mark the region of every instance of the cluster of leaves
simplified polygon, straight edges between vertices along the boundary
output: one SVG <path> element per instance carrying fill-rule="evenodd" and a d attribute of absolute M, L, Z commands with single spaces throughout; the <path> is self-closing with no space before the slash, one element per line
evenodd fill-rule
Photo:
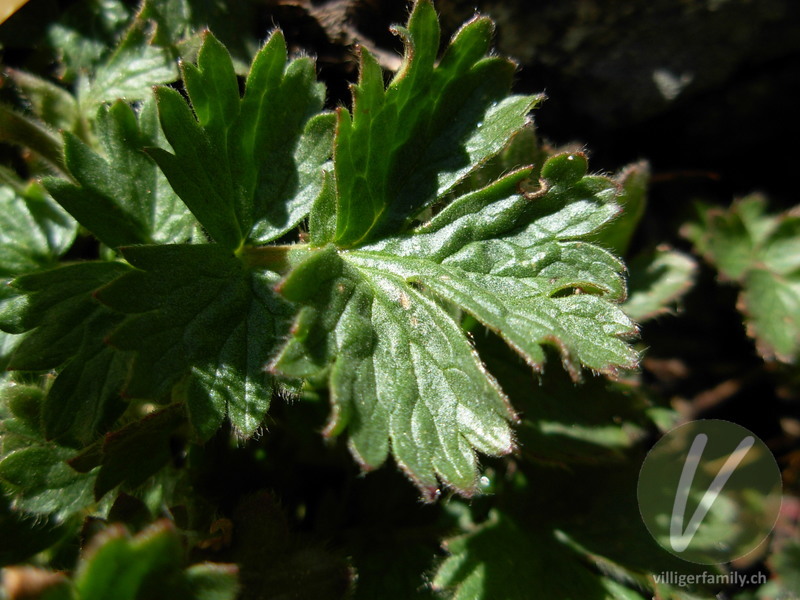
<path fill-rule="evenodd" d="M 45 36 L 60 53 L 60 82 L 10 67 L 3 72 L 17 96 L 0 107 L 0 141 L 27 148 L 20 165 L 0 169 L 0 363 L 6 370 L 0 407 L 0 539 L 12 541 L 0 554 L 5 566 L 36 558 L 40 567 L 75 567 L 72 579 L 37 567 L 6 570 L 5 593 L 46 598 L 256 598 L 302 587 L 308 597 L 379 597 L 529 598 L 643 599 L 696 597 L 653 581 L 653 572 L 691 570 L 655 546 L 638 517 L 634 493 L 597 494 L 588 502 L 582 489 L 633 490 L 644 438 L 676 417 L 650 398 L 634 373 L 642 349 L 632 346 L 639 323 L 671 311 L 696 276 L 694 259 L 666 245 L 629 252 L 646 204 L 648 166 L 635 163 L 612 177 L 589 174 L 586 155 L 541 146 L 528 117 L 541 97 L 510 94 L 516 65 L 490 53 L 492 20 L 477 16 L 456 33 L 439 57 L 441 28 L 430 0 L 417 0 L 406 27 L 395 28 L 406 46 L 402 66 L 388 83 L 372 54 L 361 49 L 352 106 L 329 112 L 311 57 L 291 57 L 279 29 L 258 49 L 220 27 L 232 50 L 197 25 L 219 18 L 203 2 L 147 0 L 135 14 L 114 0 L 90 3 L 101 17 L 91 36 L 81 29 L 81 6 L 49 28 Z M 776 331 L 769 303 L 779 296 L 789 320 L 796 318 L 791 260 L 782 260 L 797 220 L 764 216 L 758 201 L 746 200 L 727 216 L 708 211 L 688 235 L 725 276 L 740 282 L 759 343 L 775 356 L 792 361 L 798 341 L 796 329 Z M 379 469 L 390 457 L 428 503 L 449 492 L 449 502 L 411 509 L 407 522 L 363 505 L 354 526 L 344 512 L 351 492 L 298 489 L 284 473 L 310 465 L 358 484 L 335 443 L 341 438 L 363 472 Z M 272 488 L 298 516 L 313 510 L 324 538 L 335 538 L 336 551 L 296 533 L 269 493 L 206 500 L 200 492 L 230 461 L 248 466 L 248 489 Z M 380 575 L 410 529 L 417 536 L 388 584 Z M 92 532 L 101 529 L 79 559 L 74 544 Z M 327 449 L 316 449 L 323 415 Z M 297 444 L 282 447 L 281 431 Z"/>
<path fill-rule="evenodd" d="M 800 219 L 795 211 L 780 215 L 766 215 L 766 199 L 759 195 L 752 195 L 738 201 L 727 210 L 699 205 L 700 222 L 688 224 L 683 233 L 693 242 L 698 253 L 715 266 L 726 281 L 738 283 L 742 289 L 737 306 L 744 316 L 748 334 L 755 339 L 758 352 L 767 360 L 774 359 L 787 363 L 795 362 L 800 352 Z"/>

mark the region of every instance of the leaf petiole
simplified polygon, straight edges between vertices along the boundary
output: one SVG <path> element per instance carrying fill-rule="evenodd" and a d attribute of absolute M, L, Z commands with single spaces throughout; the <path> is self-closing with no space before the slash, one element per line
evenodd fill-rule
<path fill-rule="evenodd" d="M 279 274 L 286 274 L 301 260 L 307 256 L 312 250 L 308 244 L 291 244 L 289 245 L 274 245 L 254 246 L 244 245 L 236 251 L 237 257 L 244 263 L 247 268 L 264 268 Z"/>

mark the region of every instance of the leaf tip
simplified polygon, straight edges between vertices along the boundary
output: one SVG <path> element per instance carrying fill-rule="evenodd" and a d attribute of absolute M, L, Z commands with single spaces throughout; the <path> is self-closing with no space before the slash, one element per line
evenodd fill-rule
<path fill-rule="evenodd" d="M 582 152 L 568 152 L 551 157 L 544 164 L 542 168 L 541 177 L 546 180 L 556 184 L 568 184 L 577 182 L 586 175 L 588 168 L 588 160 L 586 154 Z"/>

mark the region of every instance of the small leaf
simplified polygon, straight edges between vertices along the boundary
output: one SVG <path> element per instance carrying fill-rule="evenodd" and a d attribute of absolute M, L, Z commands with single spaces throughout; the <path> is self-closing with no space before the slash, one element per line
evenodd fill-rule
<path fill-rule="evenodd" d="M 179 538 L 172 527 L 161 521 L 131 540 L 121 526 L 112 526 L 94 538 L 85 557 L 79 565 L 75 577 L 75 585 L 82 600 L 99 600 L 112 597 L 122 600 L 133 600 L 141 595 L 141 588 L 145 585 L 148 578 L 158 577 L 159 571 L 163 574 L 178 570 L 183 555 Z"/>
<path fill-rule="evenodd" d="M 174 82 L 178 76 L 177 66 L 169 50 L 152 46 L 149 41 L 150 36 L 145 22 L 137 20 L 130 27 L 110 57 L 97 67 L 89 84 L 79 87 L 78 102 L 82 111 L 92 114 L 102 102 L 113 102 L 120 99 L 130 102 L 148 97 L 152 85 Z"/>
<path fill-rule="evenodd" d="M 778 215 L 765 214 L 766 200 L 757 194 L 742 199 L 726 211 L 715 208 L 699 207 L 701 221 L 684 226 L 683 232 L 694 244 L 697 251 L 718 268 L 721 275 L 727 279 L 736 281 L 742 288 L 739 306 L 745 317 L 748 334 L 755 338 L 758 351 L 765 358 L 794 363 L 800 351 L 800 241 L 800 217 L 793 213 Z"/>
<path fill-rule="evenodd" d="M 642 322 L 671 311 L 673 306 L 693 285 L 698 265 L 691 257 L 665 246 L 659 246 L 653 250 L 636 256 L 627 264 L 630 273 L 629 284 L 629 297 L 623 306 L 624 311 L 637 322 Z"/>
<path fill-rule="evenodd" d="M 620 216 L 607 226 L 594 238 L 595 242 L 620 256 L 625 256 L 640 220 L 645 212 L 647 201 L 647 193 L 650 176 L 650 169 L 647 162 L 639 162 L 627 166 L 614 176 L 614 180 L 620 187 L 620 193 L 617 197 L 616 201 L 622 208 Z"/>
<path fill-rule="evenodd" d="M 74 240 L 77 224 L 47 196 L 39 185 L 31 184 L 16 190 L 8 185 L 0 185 L 0 277 L 14 276 L 54 266 L 57 258 L 67 250 Z"/>
<path fill-rule="evenodd" d="M 74 184 L 62 179 L 50 178 L 44 181 L 54 198 L 81 223 L 112 249 L 125 244 L 187 241 L 192 235 L 195 225 L 194 219 L 173 191 L 156 165 L 142 152 L 145 147 L 168 147 L 158 124 L 154 103 L 149 101 L 143 104 L 137 117 L 127 104 L 118 102 L 109 107 L 100 107 L 97 117 L 96 129 L 105 157 L 98 155 L 74 135 L 65 134 L 65 149 L 67 165 L 78 184 Z"/>
<path fill-rule="evenodd" d="M 9 583 L 19 581 L 20 587 L 15 589 L 13 598 L 34 597 L 43 600 L 104 600 L 111 598 L 118 600 L 168 600 L 175 598 L 190 600 L 235 600 L 238 590 L 236 565 L 212 563 L 203 563 L 184 569 L 184 541 L 170 522 L 162 519 L 132 538 L 121 524 L 109 526 L 92 538 L 79 561 L 72 581 L 63 573 L 29 569 L 17 567 L 11 577 L 4 577 L 5 591 L 11 590 Z M 26 576 L 32 577 L 26 586 L 21 579 Z"/>
<path fill-rule="evenodd" d="M 190 379 L 184 383 L 191 422 L 202 438 L 209 438 L 227 415 L 243 436 L 251 436 L 265 416 L 273 390 L 272 378 L 264 370 L 264 363 L 288 327 L 289 312 L 285 303 L 270 290 L 277 277 L 267 272 L 251 271 L 231 252 L 218 245 L 171 245 L 122 248 L 123 255 L 136 269 L 98 292 L 97 297 L 112 308 L 131 315 L 110 337 L 110 343 L 118 348 L 136 352 L 125 393 L 130 397 L 159 399 L 169 395 L 173 386 L 190 373 Z"/>
<path fill-rule="evenodd" d="M 75 472 L 66 462 L 74 453 L 68 449 L 59 447 L 42 439 L 39 429 L 23 413 L 23 418 L 9 416 L 0 422 L 0 482 L 12 500 L 12 509 L 26 513 L 49 516 L 54 524 L 63 522 L 70 516 L 81 511 L 94 502 L 90 492 L 94 481 L 94 475 Z M 43 401 L 43 391 L 33 388 L 7 385 L 2 391 L 3 404 L 13 403 L 19 412 L 21 399 L 25 401 L 24 413 L 37 412 Z"/>
<path fill-rule="evenodd" d="M 58 367 L 74 356 L 83 343 L 86 324 L 93 315 L 100 314 L 106 310 L 92 298 L 92 292 L 130 269 L 121 263 L 86 262 L 74 264 L 17 278 L 10 284 L 18 296 L 4 303 L 0 309 L 0 328 L 9 333 L 20 333 L 36 328 L 36 334 L 25 337 L 17 347 L 11 359 L 10 368 L 22 370 L 46 370 Z"/>
<path fill-rule="evenodd" d="M 56 131 L 63 129 L 70 131 L 76 130 L 79 125 L 80 115 L 76 99 L 64 88 L 34 74 L 14 69 L 8 68 L 6 72 L 15 85 L 21 92 L 38 118 Z"/>
<path fill-rule="evenodd" d="M 508 391 L 512 403 L 524 415 L 518 428 L 520 452 L 525 459 L 557 465 L 580 463 L 590 464 L 620 461 L 624 459 L 624 452 L 643 439 L 652 427 L 644 411 L 649 405 L 644 392 L 633 382 L 612 382 L 604 377 L 591 376 L 578 385 L 562 369 L 546 369 L 544 374 L 536 375 L 497 337 L 477 334 L 477 350 L 485 357 L 489 370 L 496 375 L 501 386 Z"/>
<path fill-rule="evenodd" d="M 188 59 L 189 55 L 196 54 L 200 41 L 197 33 L 212 24 L 216 38 L 222 41 L 232 55 L 235 70 L 238 75 L 246 75 L 252 58 L 259 51 L 263 38 L 263 26 L 260 22 L 263 16 L 262 7 L 250 2 L 223 3 L 207 2 L 195 2 L 191 0 L 146 0 L 140 12 L 140 18 L 153 20 L 158 26 L 153 41 L 158 45 L 175 47 L 184 59 Z"/>
<path fill-rule="evenodd" d="M 682 561 L 662 549 L 648 533 L 640 517 L 635 491 L 640 459 L 629 455 L 626 462 L 605 466 L 573 465 L 568 469 L 541 468 L 518 462 L 519 471 L 502 481 L 487 519 L 478 522 L 468 513 L 461 519 L 463 534 L 447 539 L 443 545 L 450 556 L 440 563 L 433 581 L 434 589 L 449 593 L 451 598 L 475 600 L 501 598 L 512 600 L 530 598 L 533 589 L 544 598 L 594 600 L 639 600 L 656 597 L 651 573 L 673 572 L 678 576 L 708 573 L 708 567 Z"/>
<path fill-rule="evenodd" d="M 308 212 L 322 185 L 322 166 L 329 158 L 333 132 L 332 115 L 316 115 L 323 106 L 324 87 L 316 82 L 313 62 L 305 57 L 288 62 L 284 38 L 279 31 L 273 34 L 255 58 L 246 82 L 244 97 L 239 98 L 238 85 L 229 53 L 211 34 L 207 33 L 196 65 L 183 64 L 184 81 L 194 109 L 194 115 L 178 92 L 165 88 L 156 90 L 161 123 L 175 154 L 160 150 L 150 151 L 175 190 L 216 242 L 235 250 L 246 240 L 252 243 L 265 243 L 292 229 Z"/>
<path fill-rule="evenodd" d="M 748 334 L 756 339 L 758 351 L 764 358 L 773 358 L 786 362 L 796 362 L 800 348 L 800 279 L 798 272 L 787 277 L 766 269 L 752 268 L 742 281 L 743 288 L 739 308 L 746 316 Z"/>
<path fill-rule="evenodd" d="M 19 145 L 28 148 L 43 158 L 50 168 L 57 172 L 66 173 L 63 154 L 63 145 L 57 135 L 41 124 L 31 118 L 16 111 L 4 104 L 0 103 L 0 141 L 7 143 Z"/>
<path fill-rule="evenodd" d="M 94 476 L 77 473 L 65 463 L 73 454 L 68 450 L 52 446 L 41 446 L 37 445 L 15 451 L 3 457 L 0 463 L 0 480 L 8 487 L 14 499 L 13 505 L 15 509 L 30 513 L 52 515 L 62 519 L 92 504 L 93 498 L 91 493 Z"/>
<path fill-rule="evenodd" d="M 510 517 L 494 510 L 487 520 L 465 535 L 447 540 L 444 547 L 452 555 L 441 564 L 433 581 L 433 589 L 450 591 L 452 600 L 475 600 L 495 598 L 510 600 L 521 600 L 530 598 L 533 589 L 544 598 L 572 598 L 584 600 L 624 600 L 610 594 L 602 577 L 580 563 L 579 555 L 556 540 L 552 532 L 527 530 Z"/>
<path fill-rule="evenodd" d="M 196 600 L 233 600 L 238 597 L 239 585 L 237 576 L 238 570 L 237 565 L 228 565 L 209 563 L 204 563 L 189 567 L 185 572 L 185 576 L 188 582 L 190 597 Z"/>
<path fill-rule="evenodd" d="M 106 57 L 122 35 L 131 17 L 131 10 L 120 0 L 86 0 L 88 1 L 73 5 L 56 21 L 47 27 L 47 40 L 59 59 L 60 67 L 63 72 L 58 74 L 67 82 L 71 83 L 81 74 L 92 70 Z"/>
<path fill-rule="evenodd" d="M 128 267 L 119 263 L 88 262 L 75 264 L 17 278 L 11 285 L 17 296 L 0 305 L 0 327 L 14 333 L 32 331 L 17 342 L 8 360 L 8 368 L 18 370 L 44 370 L 63 367 L 53 383 L 46 398 L 42 421 L 47 438 L 72 445 L 89 443 L 98 433 L 103 432 L 124 409 L 120 396 L 127 370 L 127 357 L 105 345 L 104 338 L 122 318 L 95 301 L 92 295 L 97 288 L 128 271 Z"/>
<path fill-rule="evenodd" d="M 77 567 L 74 584 L 79 598 L 83 600 L 103 600 L 110 598 L 121 600 L 185 598 L 189 600 L 233 600 L 236 596 L 236 567 L 232 565 L 211 564 L 197 565 L 186 570 L 182 568 L 184 561 L 184 549 L 182 539 L 170 522 L 163 520 L 155 523 L 137 535 L 131 538 L 122 526 L 111 526 L 95 537 Z M 209 589 L 200 588 L 201 581 L 210 585 Z"/>

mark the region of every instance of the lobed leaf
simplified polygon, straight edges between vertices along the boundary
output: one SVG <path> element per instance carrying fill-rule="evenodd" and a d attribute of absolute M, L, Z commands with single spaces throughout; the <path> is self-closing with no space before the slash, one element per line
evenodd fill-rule
<path fill-rule="evenodd" d="M 96 289 L 128 271 L 128 267 L 119 263 L 90 262 L 75 264 L 17 278 L 10 284 L 18 295 L 6 301 L 0 309 L 0 327 L 11 333 L 32 332 L 17 343 L 9 358 L 8 369 L 36 371 L 61 368 L 44 401 L 42 420 L 47 438 L 70 444 L 88 443 L 120 414 L 124 408 L 119 395 L 127 373 L 127 358 L 104 344 L 105 337 L 121 318 L 95 301 L 92 295 Z"/>
<path fill-rule="evenodd" d="M 279 288 L 288 299 L 315 305 L 301 311 L 291 339 L 272 366 L 289 376 L 306 377 L 315 375 L 330 365 L 330 384 L 333 415 L 327 430 L 332 433 L 348 429 L 351 449 L 364 468 L 374 468 L 385 462 L 390 447 L 397 463 L 431 499 L 438 493 L 437 477 L 468 494 L 475 488 L 476 466 L 473 448 L 494 455 L 509 453 L 514 443 L 506 422 L 514 416 L 501 391 L 484 369 L 458 325 L 440 306 L 392 272 L 355 267 L 332 251 L 318 253 L 297 267 Z"/>
<path fill-rule="evenodd" d="M 38 184 L 21 185 L 16 189 L 10 185 L 4 184 L 0 186 L 0 277 L 9 277 L 54 266 L 57 258 L 67 250 L 74 240 L 78 225 L 46 195 Z"/>
<path fill-rule="evenodd" d="M 75 97 L 62 87 L 48 80 L 27 72 L 9 68 L 4 71 L 28 103 L 32 112 L 53 129 L 73 131 L 79 127 L 80 115 L 78 105 Z"/>
<path fill-rule="evenodd" d="M 122 249 L 123 256 L 135 269 L 102 289 L 95 295 L 105 304 L 130 316 L 108 337 L 115 348 L 136 352 L 124 393 L 129 397 L 158 399 L 169 396 L 173 387 L 180 381 L 185 392 L 191 422 L 201 437 L 209 438 L 227 416 L 244 437 L 252 435 L 265 416 L 273 391 L 272 377 L 264 372 L 264 363 L 288 327 L 290 308 L 270 289 L 276 278 L 275 274 L 246 269 L 242 261 L 219 244 L 126 247 Z"/>
<path fill-rule="evenodd" d="M 650 178 L 650 168 L 647 162 L 641 162 L 630 164 L 614 176 L 614 180 L 620 187 L 620 192 L 616 200 L 622 209 L 619 217 L 596 235 L 595 242 L 620 256 L 625 256 L 638 225 L 645 211 L 647 202 L 647 191 Z"/>
<path fill-rule="evenodd" d="M 109 527 L 94 538 L 79 563 L 74 576 L 74 588 L 80 600 L 100 600 L 112 597 L 121 600 L 134 600 L 138 598 L 163 598 L 178 597 L 196 600 L 233 600 L 238 590 L 236 578 L 237 571 L 234 565 L 211 564 L 197 565 L 183 570 L 184 554 L 181 537 L 170 522 L 162 519 L 132 538 L 121 525 Z M 208 586 L 205 590 L 199 586 L 200 581 Z"/>
<path fill-rule="evenodd" d="M 547 369 L 544 374 L 536 374 L 496 336 L 476 335 L 476 345 L 479 353 L 485 357 L 487 366 L 507 392 L 513 404 L 523 415 L 517 430 L 520 446 L 520 454 L 524 459 L 553 465 L 588 464 L 624 461 L 624 453 L 641 441 L 653 427 L 646 410 L 650 404 L 646 394 L 635 381 L 612 382 L 605 377 L 588 377 L 578 386 L 565 370 Z M 547 358 L 552 358 L 554 352 L 550 351 Z"/>
<path fill-rule="evenodd" d="M 0 141 L 23 146 L 30 149 L 42 158 L 50 169 L 56 172 L 65 173 L 65 169 L 62 144 L 57 135 L 44 125 L 0 102 Z"/>
<path fill-rule="evenodd" d="M 671 311 L 671 307 L 684 295 L 693 284 L 697 270 L 697 264 L 695 260 L 683 253 L 664 246 L 660 246 L 650 251 L 637 255 L 627 264 L 630 273 L 629 284 L 629 297 L 622 307 L 626 313 L 637 322 L 642 322 Z"/>
<path fill-rule="evenodd" d="M 700 221 L 684 227 L 683 232 L 694 244 L 697 251 L 716 267 L 724 278 L 735 281 L 742 287 L 738 308 L 744 313 L 748 334 L 755 338 L 757 348 L 761 356 L 794 363 L 800 351 L 800 244 L 800 217 L 792 213 L 777 215 L 765 214 L 767 200 L 757 195 L 751 195 L 737 202 L 728 211 L 700 206 Z"/>
<path fill-rule="evenodd" d="M 539 98 L 530 96 L 508 96 L 515 67 L 510 61 L 487 56 L 493 31 L 493 21 L 480 17 L 468 22 L 456 33 L 438 65 L 435 61 L 439 45 L 440 30 L 435 10 L 429 0 L 417 0 L 407 27 L 395 29 L 406 45 L 403 64 L 385 91 L 381 69 L 369 52 L 362 48 L 359 82 L 353 89 L 353 113 L 339 108 L 334 154 L 337 192 L 335 236 L 323 240 L 335 242 L 340 248 L 358 246 L 407 226 L 421 210 L 434 204 L 483 162 L 501 150 L 511 136 L 525 125 L 527 115 Z"/>
<path fill-rule="evenodd" d="M 99 104 L 123 99 L 130 102 L 147 98 L 153 85 L 174 82 L 179 74 L 174 60 L 169 50 L 151 45 L 149 28 L 146 22 L 137 19 L 132 23 L 111 55 L 96 68 L 90 81 L 84 79 L 78 90 L 78 102 L 84 112 L 92 113 Z"/>
<path fill-rule="evenodd" d="M 296 320 L 292 337 L 271 365 L 275 370 L 298 378 L 328 374 L 333 408 L 328 433 L 349 432 L 351 449 L 365 469 L 376 468 L 390 453 L 429 498 L 436 496 L 437 479 L 468 495 L 476 491 L 477 477 L 474 450 L 495 455 L 509 453 L 514 445 L 508 423 L 515 416 L 493 378 L 484 369 L 457 320 L 435 297 L 458 306 L 497 333 L 533 366 L 540 369 L 545 359 L 543 345 L 557 346 L 565 365 L 577 377 L 580 364 L 605 373 L 636 366 L 636 353 L 621 339 L 636 332 L 633 324 L 615 303 L 626 297 L 621 263 L 606 251 L 581 240 L 615 215 L 613 183 L 601 178 L 585 176 L 586 162 L 579 154 L 552 158 L 543 168 L 545 190 L 533 199 L 519 192 L 518 186 L 531 170 L 519 170 L 485 188 L 456 199 L 430 221 L 408 234 L 390 237 L 356 249 L 337 251 L 331 246 L 313 253 L 293 269 L 277 288 L 289 300 L 306 305 Z"/>
<path fill-rule="evenodd" d="M 275 31 L 254 59 L 245 86 L 244 96 L 240 98 L 232 62 L 227 50 L 208 32 L 199 53 L 197 66 L 187 63 L 182 64 L 184 81 L 195 114 L 176 91 L 161 87 L 156 93 L 162 126 L 175 153 L 154 149 L 150 151 L 178 194 L 216 242 L 232 249 L 239 248 L 245 241 L 256 244 L 273 240 L 293 228 L 308 212 L 322 185 L 322 167 L 329 158 L 333 132 L 333 115 L 319 114 L 324 102 L 324 86 L 316 81 L 313 62 L 306 57 L 288 61 L 283 33 Z"/>
<path fill-rule="evenodd" d="M 128 244 L 162 242 L 183 242 L 191 238 L 195 227 L 194 219 L 169 185 L 160 170 L 143 152 L 144 147 L 168 147 L 159 126 L 154 103 L 149 101 L 143 104 L 137 117 L 128 105 L 120 101 L 109 107 L 101 107 L 97 114 L 96 131 L 104 157 L 95 152 L 75 135 L 64 133 L 66 163 L 77 184 L 58 178 L 47 178 L 45 184 L 52 195 L 69 213 L 104 243 L 113 248 Z"/>
<path fill-rule="evenodd" d="M 118 40 L 122 37 L 132 16 L 130 8 L 121 0 L 87 0 L 86 2 L 74 5 L 64 12 L 62 17 L 48 26 L 46 36 L 49 44 L 56 53 L 61 71 L 59 75 L 67 82 L 74 82 L 79 76 L 97 67 L 113 50 Z"/>
<path fill-rule="evenodd" d="M 43 412 L 44 392 L 32 387 L 6 384 L 0 397 L 2 404 L 9 406 L 13 411 L 0 420 L 0 483 L 12 501 L 12 509 L 24 513 L 49 516 L 55 524 L 63 523 L 66 519 L 93 504 L 91 490 L 94 480 L 94 473 L 78 473 L 65 462 L 74 455 L 73 451 L 44 440 L 37 416 Z"/>
<path fill-rule="evenodd" d="M 476 519 L 477 510 L 468 511 L 460 521 L 462 533 L 446 539 L 443 545 L 449 556 L 438 565 L 432 584 L 434 589 L 452 598 L 476 600 L 498 598 L 513 600 L 533 597 L 591 600 L 640 600 L 653 596 L 671 598 L 669 586 L 659 586 L 658 593 L 651 574 L 669 570 L 679 574 L 697 574 L 708 568 L 681 560 L 664 551 L 650 536 L 641 520 L 634 494 L 640 460 L 628 454 L 626 462 L 603 466 L 571 465 L 570 469 L 545 468 L 518 462 L 519 471 L 500 482 L 486 519 Z M 532 483 L 547 480 L 546 487 Z M 587 489 L 596 491 L 587 495 Z"/>
<path fill-rule="evenodd" d="M 487 520 L 465 535 L 448 539 L 443 546 L 451 555 L 440 565 L 432 584 L 434 589 L 450 591 L 452 600 L 476 600 L 502 597 L 508 600 L 527 599 L 533 594 L 548 598 L 592 600 L 644 600 L 631 590 L 617 589 L 614 583 L 580 563 L 580 555 L 557 540 L 551 531 L 529 531 L 503 512 L 493 511 Z M 506 560 L 497 560 L 500 554 Z M 515 558 L 509 561 L 512 551 Z"/>
<path fill-rule="evenodd" d="M 129 270 L 125 265 L 118 263 L 87 262 L 73 264 L 42 272 L 22 276 L 12 281 L 11 285 L 18 295 L 5 303 L 0 311 L 0 329 L 10 333 L 21 333 L 36 328 L 36 335 L 27 336 L 17 348 L 12 358 L 11 368 L 22 370 L 45 370 L 58 367 L 74 356 L 84 337 L 85 324 L 93 317 L 104 312 L 104 308 L 93 299 L 92 294 L 96 289 Z"/>

